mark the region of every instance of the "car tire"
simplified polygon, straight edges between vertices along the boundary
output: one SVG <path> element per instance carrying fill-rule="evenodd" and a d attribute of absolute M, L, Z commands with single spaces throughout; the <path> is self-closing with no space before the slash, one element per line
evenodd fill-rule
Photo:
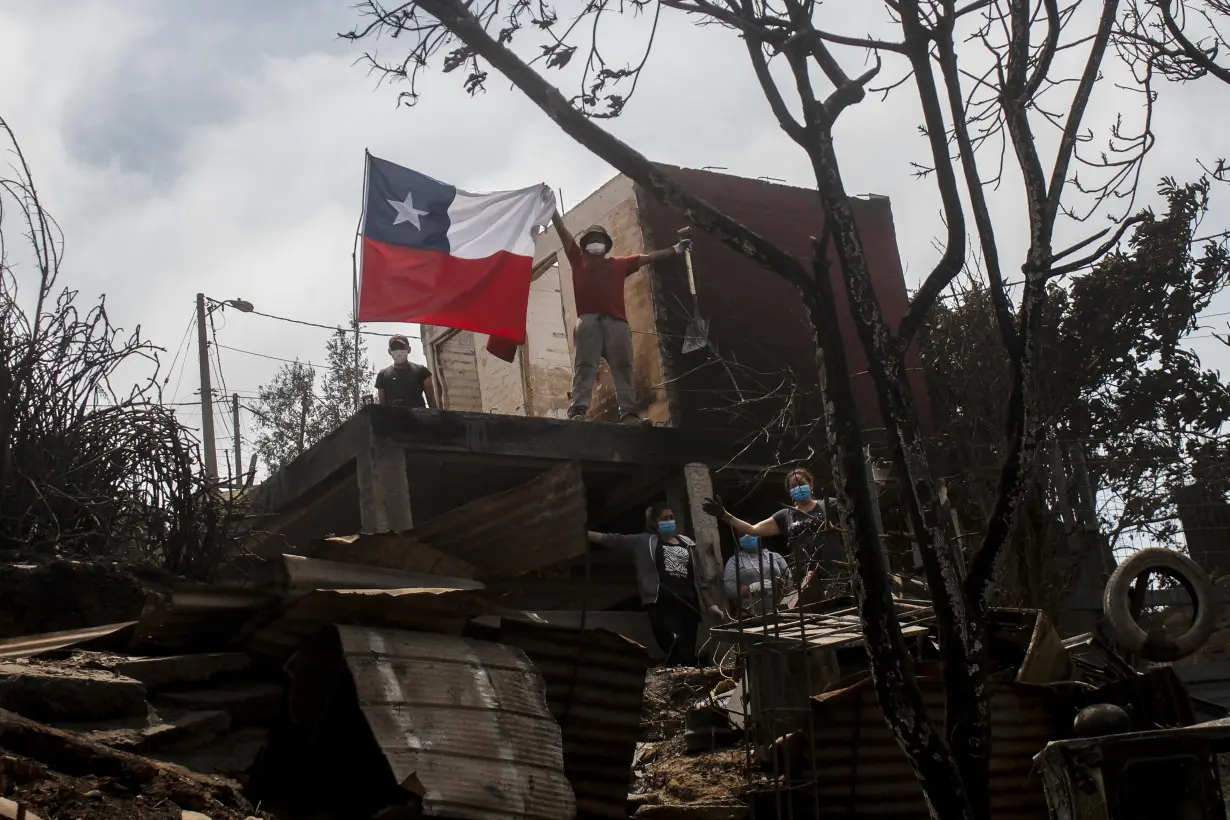
<path fill-rule="evenodd" d="M 1148 548 L 1136 552 L 1120 564 L 1108 581 L 1103 595 L 1103 614 L 1112 636 L 1122 648 L 1147 660 L 1157 662 L 1170 662 L 1186 657 L 1202 646 L 1216 628 L 1221 609 L 1216 593 L 1207 573 L 1186 555 L 1174 550 L 1162 548 Z M 1131 615 L 1130 598 L 1131 588 L 1135 580 L 1144 573 L 1159 570 L 1177 578 L 1191 597 L 1194 607 L 1193 621 L 1187 631 L 1177 638 L 1171 638 L 1159 632 L 1146 632 Z"/>

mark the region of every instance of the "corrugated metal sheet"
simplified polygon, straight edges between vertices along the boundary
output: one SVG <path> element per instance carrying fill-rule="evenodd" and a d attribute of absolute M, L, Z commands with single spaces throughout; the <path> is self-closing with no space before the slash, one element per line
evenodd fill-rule
<path fill-rule="evenodd" d="M 383 568 L 283 554 L 274 559 L 275 578 L 280 592 L 299 592 L 318 589 L 387 589 L 442 588 L 476 590 L 485 588 L 482 583 L 471 579 L 450 577 L 428 573 L 397 571 Z"/>
<path fill-rule="evenodd" d="M 586 554 L 586 506 L 585 491 L 580 466 L 574 463 L 565 463 L 555 467 L 539 477 L 517 487 L 484 497 L 446 513 L 415 529 L 416 537 L 449 554 L 454 555 L 473 565 L 480 579 L 514 576 Z"/>
<path fill-rule="evenodd" d="M 824 816 L 930 818 L 918 782 L 880 710 L 870 678 L 852 686 L 816 697 L 813 716 L 815 760 L 814 774 Z M 990 685 L 992 720 L 991 796 L 993 817 L 1045 820 L 1048 816 L 1041 780 L 1033 773 L 1033 757 L 1051 741 L 1068 736 L 1070 725 L 1049 705 L 1044 688 L 992 680 Z M 930 715 L 942 730 L 944 710 L 942 680 L 925 676 L 919 680 Z M 810 744 L 803 754 L 810 756 Z"/>
<path fill-rule="evenodd" d="M 504 619 L 500 640 L 524 651 L 545 678 L 548 705 L 562 729 L 565 772 L 576 795 L 577 818 L 627 818 L 626 802 L 632 761 L 641 732 L 640 725 L 648 655 L 644 647 L 612 632 L 592 629 L 583 630 L 510 619 Z"/>
<path fill-rule="evenodd" d="M 317 540 L 296 552 L 311 558 L 336 561 L 407 572 L 418 572 L 472 579 L 474 568 L 467 563 L 419 541 L 410 533 L 388 532 L 331 537 Z"/>
<path fill-rule="evenodd" d="M 252 630 L 245 643 L 249 651 L 284 660 L 307 641 L 321 634 L 332 624 L 360 624 L 373 627 L 396 628 L 458 635 L 468 619 L 482 613 L 482 606 L 473 591 L 450 589 L 408 589 L 404 590 L 316 590 L 288 600 L 273 618 Z"/>
<path fill-rule="evenodd" d="M 109 637 L 118 642 L 126 643 L 126 637 L 139 622 L 133 621 L 123 622 L 79 629 L 36 634 L 11 638 L 0 641 L 0 658 L 25 658 L 60 649 L 76 648 L 103 642 Z"/>
<path fill-rule="evenodd" d="M 360 708 L 398 783 L 422 793 L 425 816 L 490 820 L 497 818 L 532 818 L 571 820 L 576 810 L 572 790 L 564 774 L 560 730 L 547 708 L 541 676 L 522 652 L 509 646 L 468 639 L 401 631 L 339 626 L 338 631 L 346 663 L 355 684 Z"/>

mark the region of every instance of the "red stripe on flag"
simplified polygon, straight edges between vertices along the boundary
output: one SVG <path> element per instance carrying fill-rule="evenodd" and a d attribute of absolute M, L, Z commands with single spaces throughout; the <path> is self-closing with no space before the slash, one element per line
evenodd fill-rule
<path fill-rule="evenodd" d="M 524 344 L 532 264 L 531 258 L 502 251 L 482 259 L 461 259 L 442 252 L 407 248 L 364 238 L 362 274 L 358 320 L 362 322 L 409 322 L 442 326 L 488 334 L 493 337 L 488 347 L 493 354 L 511 362 L 517 345 Z"/>

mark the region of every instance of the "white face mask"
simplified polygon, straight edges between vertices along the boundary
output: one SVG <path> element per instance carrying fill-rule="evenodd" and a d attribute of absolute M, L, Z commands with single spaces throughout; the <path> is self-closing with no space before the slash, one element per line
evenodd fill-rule
<path fill-rule="evenodd" d="M 408 350 L 392 350 L 390 354 L 395 364 L 404 364 L 408 358 Z"/>
<path fill-rule="evenodd" d="M 606 245 L 601 242 L 592 242 L 585 245 L 584 250 L 588 253 L 593 255 L 600 256 L 604 254 L 606 250 Z"/>

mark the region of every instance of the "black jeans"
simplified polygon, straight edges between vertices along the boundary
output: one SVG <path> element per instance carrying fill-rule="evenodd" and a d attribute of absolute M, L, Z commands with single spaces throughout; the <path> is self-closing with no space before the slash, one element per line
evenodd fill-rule
<path fill-rule="evenodd" d="M 662 650 L 667 653 L 666 666 L 698 666 L 696 646 L 701 617 L 697 607 L 672 595 L 665 590 L 660 590 L 658 601 L 645 606 L 655 638 Z"/>

